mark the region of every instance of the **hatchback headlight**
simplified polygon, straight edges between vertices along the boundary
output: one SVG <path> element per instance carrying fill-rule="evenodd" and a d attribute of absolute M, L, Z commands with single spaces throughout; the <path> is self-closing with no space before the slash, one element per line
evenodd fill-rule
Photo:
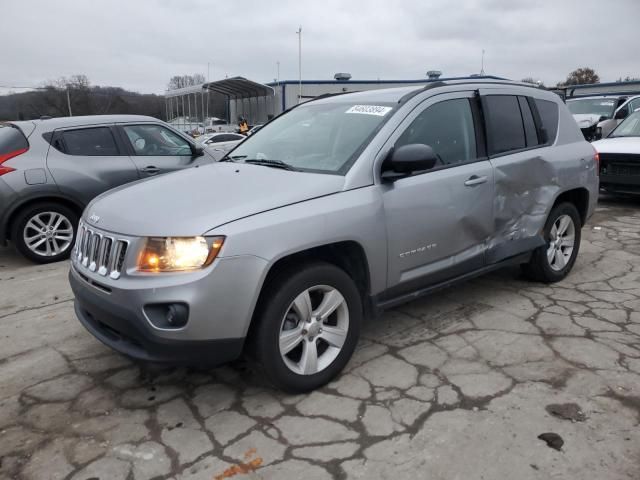
<path fill-rule="evenodd" d="M 211 264 L 218 254 L 224 242 L 224 237 L 199 237 L 151 237 L 146 239 L 146 243 L 140 254 L 137 264 L 137 270 L 147 272 L 173 272 L 199 269 Z"/>

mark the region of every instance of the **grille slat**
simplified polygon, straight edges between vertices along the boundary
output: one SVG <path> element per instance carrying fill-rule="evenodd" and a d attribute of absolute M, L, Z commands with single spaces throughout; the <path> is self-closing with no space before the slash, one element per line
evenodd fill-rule
<path fill-rule="evenodd" d="M 119 278 L 123 269 L 127 250 L 128 241 L 111 237 L 105 234 L 102 234 L 81 223 L 79 229 L 79 236 L 76 245 L 76 256 L 79 263 L 90 271 L 95 272 L 102 276 L 108 276 L 113 279 Z"/>

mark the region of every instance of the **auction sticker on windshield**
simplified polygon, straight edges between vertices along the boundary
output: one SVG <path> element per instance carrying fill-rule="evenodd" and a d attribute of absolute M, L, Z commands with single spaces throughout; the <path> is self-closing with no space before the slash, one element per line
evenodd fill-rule
<path fill-rule="evenodd" d="M 385 116 L 388 112 L 392 110 L 392 107 L 383 106 L 367 105 L 354 105 L 344 113 L 363 114 L 381 116 Z"/>

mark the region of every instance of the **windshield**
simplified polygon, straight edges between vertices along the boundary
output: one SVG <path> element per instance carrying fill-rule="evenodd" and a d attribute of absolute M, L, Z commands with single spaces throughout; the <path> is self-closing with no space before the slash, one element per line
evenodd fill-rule
<path fill-rule="evenodd" d="M 593 114 L 610 118 L 612 118 L 615 107 L 616 99 L 599 98 L 601 99 L 586 99 L 572 100 L 567 102 L 567 105 L 572 114 Z"/>
<path fill-rule="evenodd" d="M 386 117 L 391 116 L 392 104 L 366 105 L 355 105 L 351 103 L 311 103 L 296 108 L 274 120 L 249 137 L 229 155 L 230 159 L 236 161 L 273 161 L 284 162 L 296 170 L 326 173 L 345 174 L 360 151 L 381 125 Z"/>
<path fill-rule="evenodd" d="M 636 111 L 625 119 L 608 137 L 640 137 L 640 111 Z"/>

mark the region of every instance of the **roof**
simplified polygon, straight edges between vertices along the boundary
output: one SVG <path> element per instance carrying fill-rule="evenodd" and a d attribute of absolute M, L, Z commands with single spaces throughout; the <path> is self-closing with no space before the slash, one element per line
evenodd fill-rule
<path fill-rule="evenodd" d="M 301 80 L 283 80 L 276 82 L 270 82 L 265 85 L 272 87 L 282 85 L 298 85 L 300 82 L 302 85 L 319 84 L 336 84 L 340 85 L 361 84 L 399 85 L 414 84 L 421 84 L 442 81 L 448 82 L 458 80 L 481 80 L 485 79 L 494 80 L 509 80 L 504 78 L 490 75 L 479 76 L 479 75 L 474 77 L 469 76 L 459 77 L 448 77 L 436 79 L 423 78 L 415 79 L 406 79 L 384 80 L 377 79 L 365 80 L 333 80 Z"/>
<path fill-rule="evenodd" d="M 567 98 L 567 102 L 580 100 L 601 99 L 609 99 L 607 98 L 617 99 L 623 97 L 628 97 L 628 95 L 622 94 L 605 94 L 599 95 L 595 95 L 572 97 Z"/>
<path fill-rule="evenodd" d="M 243 77 L 238 76 L 213 82 L 206 83 L 202 85 L 202 89 L 209 90 L 231 97 L 240 98 L 271 96 L 274 94 L 274 89 L 267 85 L 249 80 Z"/>
<path fill-rule="evenodd" d="M 461 79 L 462 78 L 439 80 L 433 80 L 422 82 L 426 85 L 416 85 L 378 89 L 328 95 L 324 98 L 321 96 L 313 101 L 339 102 L 342 97 L 348 97 L 348 102 L 357 101 L 367 102 L 372 101 L 388 103 L 392 103 L 400 101 L 404 97 L 408 95 L 415 94 L 427 88 L 444 87 L 450 87 L 456 85 L 469 85 L 479 88 L 485 85 L 506 85 L 541 90 L 536 85 L 525 83 L 501 79 L 494 77 L 473 77 Z"/>
<path fill-rule="evenodd" d="M 45 126 L 48 128 L 61 128 L 109 123 L 132 122 L 138 121 L 139 122 L 160 121 L 153 117 L 138 115 L 93 115 L 91 116 L 57 117 L 42 120 L 16 121 L 9 122 L 17 125 L 26 124 L 32 124 L 38 126 Z"/>

